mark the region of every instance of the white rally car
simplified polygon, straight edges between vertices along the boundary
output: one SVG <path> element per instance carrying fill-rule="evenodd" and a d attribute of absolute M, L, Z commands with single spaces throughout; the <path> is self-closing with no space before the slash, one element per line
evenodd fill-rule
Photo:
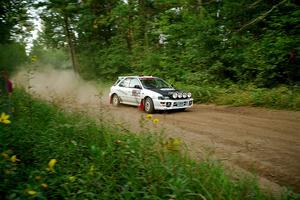
<path fill-rule="evenodd" d="M 125 104 L 139 106 L 140 109 L 148 113 L 152 113 L 156 110 L 172 110 L 176 109 L 181 110 L 192 107 L 193 103 L 192 94 L 189 92 L 183 92 L 175 89 L 169 84 L 160 78 L 156 77 L 148 76 L 122 76 L 124 77 L 119 77 L 115 84 L 111 87 L 109 96 L 110 100 L 110 103 L 117 107 L 120 103 Z"/>

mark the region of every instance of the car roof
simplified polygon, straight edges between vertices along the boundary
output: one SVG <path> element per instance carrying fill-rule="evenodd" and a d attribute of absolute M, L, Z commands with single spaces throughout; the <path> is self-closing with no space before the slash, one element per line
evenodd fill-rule
<path fill-rule="evenodd" d="M 159 77 L 150 76 L 146 76 L 142 75 L 144 76 L 119 76 L 118 79 L 131 78 L 157 78 Z"/>

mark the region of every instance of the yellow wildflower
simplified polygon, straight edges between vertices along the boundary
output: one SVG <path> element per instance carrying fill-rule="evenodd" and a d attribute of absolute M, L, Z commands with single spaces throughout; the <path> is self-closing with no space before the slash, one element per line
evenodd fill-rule
<path fill-rule="evenodd" d="M 179 151 L 180 147 L 182 143 L 181 139 L 175 138 L 176 139 L 172 138 L 168 138 L 170 139 L 165 143 L 166 148 L 171 151 Z"/>
<path fill-rule="evenodd" d="M 35 176 L 35 180 L 37 181 L 41 180 L 41 176 Z"/>
<path fill-rule="evenodd" d="M 37 55 L 36 57 L 35 55 L 31 57 L 31 62 L 34 63 L 37 61 Z"/>
<path fill-rule="evenodd" d="M 17 159 L 16 155 L 14 155 L 10 158 L 11 162 L 16 163 L 17 161 L 21 161 L 18 159 Z"/>
<path fill-rule="evenodd" d="M 152 117 L 152 115 L 151 114 L 147 114 L 146 117 L 146 118 L 150 120 Z"/>
<path fill-rule="evenodd" d="M 176 137 L 173 141 L 173 144 L 177 146 L 181 145 L 182 143 L 181 139 L 177 138 Z"/>
<path fill-rule="evenodd" d="M 48 166 L 47 170 L 53 172 L 54 172 L 54 167 L 57 162 L 57 160 L 55 159 L 51 159 L 48 164 Z"/>
<path fill-rule="evenodd" d="M 27 189 L 26 192 L 28 195 L 33 196 L 37 195 L 37 192 L 33 190 L 29 189 Z"/>
<path fill-rule="evenodd" d="M 92 164 L 89 170 L 88 174 L 93 175 L 95 170 L 95 166 L 93 165 Z"/>
<path fill-rule="evenodd" d="M 5 152 L 1 153 L 1 156 L 6 159 L 10 158 L 8 157 L 10 156 L 6 153 Z"/>
<path fill-rule="evenodd" d="M 44 183 L 43 182 L 40 186 L 45 189 L 48 188 L 48 184 Z"/>
<path fill-rule="evenodd" d="M 74 182 L 76 180 L 76 176 L 69 176 L 68 178 L 70 182 Z"/>
<path fill-rule="evenodd" d="M 155 118 L 154 120 L 153 118 L 153 123 L 156 124 L 159 122 L 159 119 Z"/>
<path fill-rule="evenodd" d="M 14 173 L 17 169 L 16 167 L 12 167 L 8 169 L 6 169 L 4 170 L 4 174 L 10 175 Z"/>
<path fill-rule="evenodd" d="M 98 23 L 96 19 L 95 19 L 93 23 L 93 28 L 96 29 L 98 28 Z"/>
<path fill-rule="evenodd" d="M 7 124 L 11 123 L 11 122 L 9 119 L 8 121 L 9 115 L 6 115 L 3 111 L 0 117 L 0 123 Z"/>
<path fill-rule="evenodd" d="M 121 140 L 117 140 L 116 139 L 115 144 L 121 144 L 123 142 Z"/>

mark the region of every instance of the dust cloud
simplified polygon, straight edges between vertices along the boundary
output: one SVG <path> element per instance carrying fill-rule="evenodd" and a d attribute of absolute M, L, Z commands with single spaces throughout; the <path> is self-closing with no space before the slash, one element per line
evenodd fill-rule
<path fill-rule="evenodd" d="M 32 95 L 59 105 L 76 105 L 81 106 L 96 107 L 102 104 L 108 104 L 108 99 L 107 94 L 109 88 L 101 87 L 97 84 L 93 82 L 89 82 L 85 81 L 78 76 L 71 70 L 57 70 L 48 68 L 50 69 L 47 69 L 31 71 L 22 70 L 15 74 L 12 78 L 13 81 L 16 86 L 24 88 Z"/>

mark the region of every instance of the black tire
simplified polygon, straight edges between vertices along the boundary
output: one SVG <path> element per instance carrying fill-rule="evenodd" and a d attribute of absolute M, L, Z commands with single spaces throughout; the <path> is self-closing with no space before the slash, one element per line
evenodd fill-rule
<path fill-rule="evenodd" d="M 154 112 L 154 106 L 153 102 L 151 98 L 147 97 L 144 102 L 144 108 L 146 113 L 150 113 L 149 114 Z"/>
<path fill-rule="evenodd" d="M 120 101 L 118 95 L 116 94 L 115 93 L 112 97 L 112 105 L 117 107 L 118 106 L 120 105 Z"/>

